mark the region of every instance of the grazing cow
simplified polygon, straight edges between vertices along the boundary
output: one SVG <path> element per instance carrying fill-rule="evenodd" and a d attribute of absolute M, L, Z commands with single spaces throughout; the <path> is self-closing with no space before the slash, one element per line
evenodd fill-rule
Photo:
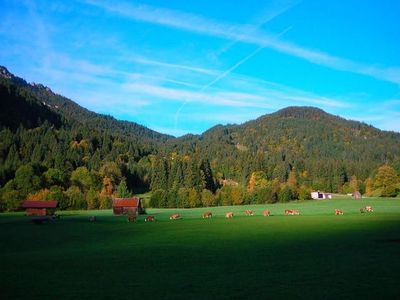
<path fill-rule="evenodd" d="M 343 211 L 340 209 L 335 209 L 335 215 L 343 215 Z"/>
<path fill-rule="evenodd" d="M 263 212 L 263 216 L 270 216 L 271 214 L 270 210 L 264 210 Z"/>
<path fill-rule="evenodd" d="M 295 209 L 290 209 L 292 210 L 286 209 L 285 211 L 285 215 L 298 215 L 300 214 L 299 210 Z"/>
<path fill-rule="evenodd" d="M 145 218 L 145 222 L 153 222 L 155 219 L 155 217 L 153 216 L 148 216 Z"/>
<path fill-rule="evenodd" d="M 263 216 L 268 217 L 266 216 L 270 216 L 270 211 L 268 210 L 264 210 L 263 212 Z"/>
<path fill-rule="evenodd" d="M 225 212 L 225 217 L 228 218 L 233 218 L 234 215 L 233 212 L 227 212 L 226 214 Z"/>
<path fill-rule="evenodd" d="M 135 216 L 137 215 L 129 214 L 128 217 L 128 222 L 136 222 L 137 217 Z"/>
<path fill-rule="evenodd" d="M 253 216 L 253 211 L 251 210 L 245 210 L 245 215 L 248 216 Z"/>
<path fill-rule="evenodd" d="M 96 216 L 91 216 L 89 219 L 90 222 L 95 222 L 96 220 Z"/>
<path fill-rule="evenodd" d="M 360 212 L 362 213 L 373 212 L 373 208 L 370 206 L 365 206 L 367 207 L 360 208 Z"/>
<path fill-rule="evenodd" d="M 174 214 L 170 216 L 171 221 L 172 220 L 175 220 L 180 218 L 180 215 L 178 214 Z"/>
<path fill-rule="evenodd" d="M 212 218 L 212 212 L 206 212 L 202 214 L 202 218 Z"/>

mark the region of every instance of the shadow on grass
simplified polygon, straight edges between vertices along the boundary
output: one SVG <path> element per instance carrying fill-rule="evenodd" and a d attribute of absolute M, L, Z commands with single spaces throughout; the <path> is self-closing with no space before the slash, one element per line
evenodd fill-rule
<path fill-rule="evenodd" d="M 25 299 L 29 290 L 29 298 L 45 298 L 56 297 L 61 299 L 108 298 L 128 299 L 148 297 L 159 299 L 318 299 L 395 299 L 399 296 L 397 285 L 399 278 L 400 259 L 398 246 L 400 227 L 398 216 L 382 217 L 350 217 L 339 219 L 331 217 L 317 217 L 295 218 L 286 217 L 266 218 L 240 218 L 229 220 L 221 218 L 206 222 L 201 219 L 184 220 L 147 224 L 140 222 L 135 224 L 127 223 L 125 218 L 110 216 L 99 217 L 99 222 L 89 223 L 87 215 L 80 217 L 63 218 L 50 226 L 41 227 L 30 224 L 6 224 L 2 227 L 0 243 L 2 256 L 0 263 L 0 280 L 4 298 Z M 38 280 L 47 284 L 37 285 Z"/>

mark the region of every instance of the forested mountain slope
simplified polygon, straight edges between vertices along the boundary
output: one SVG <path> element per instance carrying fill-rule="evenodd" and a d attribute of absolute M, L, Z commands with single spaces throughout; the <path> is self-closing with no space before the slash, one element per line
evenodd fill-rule
<path fill-rule="evenodd" d="M 1 126 L 9 127 L 14 129 L 18 127 L 18 123 L 13 120 L 20 120 L 23 125 L 24 119 L 34 128 L 37 123 L 39 117 L 42 122 L 46 120 L 55 125 L 60 125 L 60 119 L 62 119 L 64 125 L 81 125 L 98 129 L 111 131 L 115 134 L 120 134 L 131 138 L 145 141 L 150 143 L 164 141 L 173 137 L 156 132 L 134 122 L 120 121 L 110 116 L 103 115 L 92 112 L 82 107 L 73 101 L 55 93 L 49 88 L 39 84 L 30 84 L 21 78 L 17 77 L 12 74 L 4 67 L 0 66 L 1 108 Z M 22 102 L 21 99 L 24 99 L 29 107 L 24 108 L 24 113 L 26 109 L 31 109 L 30 113 L 24 114 L 20 111 Z M 16 107 L 18 101 L 20 107 Z"/>
<path fill-rule="evenodd" d="M 317 108 L 307 107 L 289 107 L 272 114 L 263 116 L 255 120 L 239 125 L 217 126 L 198 136 L 193 136 L 177 141 L 171 141 L 169 145 L 171 149 L 182 152 L 198 152 L 207 157 L 216 171 L 220 171 L 225 176 L 246 183 L 252 171 L 263 170 L 269 179 L 278 178 L 282 181 L 286 181 L 291 170 L 295 169 L 297 173 L 302 174 L 307 183 L 318 188 L 336 191 L 339 185 L 343 185 L 352 175 L 356 175 L 359 179 L 364 180 L 370 176 L 377 167 L 386 163 L 398 163 L 400 155 L 400 133 L 386 132 L 360 122 L 346 120 L 340 117 L 331 115 Z"/>
<path fill-rule="evenodd" d="M 112 117 L 94 113 L 39 84 L 30 84 L 12 74 L 4 67 L 0 67 L 0 210 L 11 210 L 18 209 L 23 199 L 58 199 L 63 208 L 105 208 L 110 206 L 110 199 L 115 196 L 123 197 L 140 191 L 153 190 L 153 195 L 150 205 L 164 207 L 191 207 L 230 204 L 259 203 L 307 199 L 312 188 L 332 192 L 351 192 L 356 190 L 378 196 L 395 196 L 400 193 L 400 133 L 382 131 L 368 125 L 329 114 L 317 108 L 309 107 L 290 107 L 239 125 L 218 125 L 199 135 L 188 135 L 178 138 L 158 133 L 136 123 L 116 120 Z"/>

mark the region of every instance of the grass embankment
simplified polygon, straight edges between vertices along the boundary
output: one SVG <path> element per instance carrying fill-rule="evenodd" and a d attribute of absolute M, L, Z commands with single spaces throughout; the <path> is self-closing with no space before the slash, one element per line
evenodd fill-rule
<path fill-rule="evenodd" d="M 199 209 L 148 209 L 148 213 L 156 216 L 156 223 L 145 223 L 142 216 L 136 224 L 128 223 L 125 217 L 112 216 L 111 211 L 63 212 L 60 220 L 36 226 L 21 214 L 0 214 L 0 246 L 1 252 L 0 275 L 0 286 L 5 299 L 39 298 L 92 299 L 114 298 L 119 299 L 150 298 L 185 299 L 237 298 L 284 299 L 290 298 L 317 299 L 359 298 L 376 299 L 394 299 L 400 297 L 398 285 L 400 264 L 400 200 L 365 199 L 361 200 L 336 200 L 254 206 L 205 208 Z M 300 209 L 301 216 L 283 216 L 285 208 Z M 375 211 L 371 214 L 360 214 L 359 208 L 366 205 L 372 205 Z M 213 211 L 213 219 L 203 219 L 199 216 L 205 211 Z M 169 214 L 179 212 L 183 218 L 175 221 L 169 220 Z M 333 216 L 333 208 L 344 209 L 344 216 Z M 226 211 L 233 211 L 236 217 L 228 220 L 223 217 Z M 244 216 L 244 209 L 251 209 L 257 214 L 252 217 Z M 261 212 L 267 208 L 272 212 L 272 217 L 262 217 Z M 89 215 L 96 215 L 98 220 L 94 224 L 88 221 Z"/>

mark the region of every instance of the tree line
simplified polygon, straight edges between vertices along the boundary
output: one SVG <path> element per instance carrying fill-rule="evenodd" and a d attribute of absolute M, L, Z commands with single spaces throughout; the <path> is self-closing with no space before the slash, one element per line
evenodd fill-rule
<path fill-rule="evenodd" d="M 110 208 L 112 197 L 124 197 L 143 192 L 151 191 L 150 207 L 191 207 L 283 202 L 309 199 L 311 190 L 320 190 L 328 192 L 351 193 L 357 190 L 366 195 L 392 197 L 400 194 L 400 134 L 383 132 L 362 123 L 344 120 L 313 108 L 290 108 L 241 125 L 217 126 L 200 135 L 190 135 L 179 138 L 174 138 L 157 133 L 133 123 L 116 121 L 113 117 L 99 115 L 88 111 L 70 100 L 55 94 L 45 87 L 0 78 L 0 121 L 0 210 L 17 210 L 24 199 L 58 200 L 62 209 L 85 209 Z"/>

